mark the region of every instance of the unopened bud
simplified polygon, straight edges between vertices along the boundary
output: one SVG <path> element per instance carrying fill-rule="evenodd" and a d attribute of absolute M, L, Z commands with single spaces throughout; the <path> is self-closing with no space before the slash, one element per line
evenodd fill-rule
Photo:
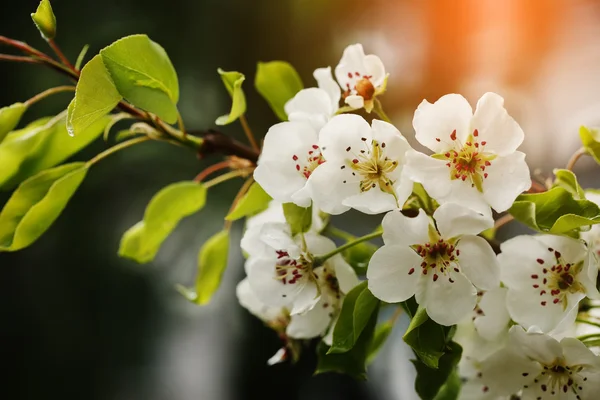
<path fill-rule="evenodd" d="M 32 19 L 44 39 L 49 40 L 53 39 L 56 35 L 56 19 L 54 14 L 49 0 L 41 0 L 36 12 L 31 14 Z"/>

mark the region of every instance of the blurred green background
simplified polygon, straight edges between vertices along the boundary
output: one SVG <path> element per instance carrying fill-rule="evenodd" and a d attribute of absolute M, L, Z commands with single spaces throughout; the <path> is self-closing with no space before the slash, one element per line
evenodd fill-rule
<path fill-rule="evenodd" d="M 227 183 L 210 191 L 207 208 L 184 221 L 164 245 L 154 263 L 142 267 L 116 257 L 120 236 L 142 217 L 145 206 L 154 193 L 169 183 L 189 179 L 219 158 L 199 160 L 188 150 L 150 142 L 114 155 L 93 168 L 82 186 L 52 229 L 30 248 L 13 254 L 0 254 L 0 357 L 3 365 L 0 392 L 5 399 L 216 399 L 412 399 L 412 372 L 398 331 L 373 367 L 369 383 L 358 383 L 338 375 L 311 377 L 315 361 L 310 351 L 297 366 L 266 367 L 266 360 L 280 347 L 276 336 L 236 304 L 234 288 L 243 275 L 243 261 L 239 249 L 233 244 L 223 286 L 208 307 L 199 308 L 189 304 L 172 289 L 175 283 L 191 284 L 195 275 L 197 250 L 219 227 L 240 182 Z M 257 61 L 289 60 L 299 71 L 307 87 L 314 85 L 311 74 L 316 67 L 336 65 L 346 45 L 361 41 L 369 53 L 379 54 L 391 74 L 389 92 L 383 99 L 386 111 L 412 143 L 412 112 L 424 97 L 431 101 L 448 92 L 461 92 L 474 103 L 485 91 L 496 91 L 504 96 L 509 110 L 522 125 L 527 135 L 523 148 L 532 169 L 546 177 L 554 166 L 563 165 L 578 145 L 577 128 L 580 124 L 600 124 L 600 75 L 596 73 L 600 60 L 600 10 L 596 0 L 550 0 L 543 2 L 452 0 L 374 0 L 366 3 L 358 0 L 52 0 L 58 23 L 58 42 L 73 61 L 85 43 L 91 46 L 88 58 L 113 41 L 128 34 L 145 33 L 166 49 L 181 78 L 180 108 L 189 129 L 213 128 L 215 118 L 228 110 L 230 100 L 216 72 L 218 67 L 245 73 L 249 123 L 259 137 L 277 120 L 266 105 L 251 88 Z M 0 106 L 27 99 L 43 90 L 67 81 L 38 65 L 0 64 Z M 37 0 L 22 0 L 2 3 L 0 34 L 47 49 L 28 16 L 37 7 Z M 70 99 L 67 93 L 45 101 L 26 113 L 27 120 L 63 111 Z M 338 219 L 340 225 L 357 234 L 368 230 L 377 220 L 352 214 Z M 75 157 L 86 161 L 108 146 L 100 140 Z M 588 186 L 598 181 L 589 163 L 582 162 L 580 173 Z M 240 125 L 234 124 L 222 130 L 243 140 Z M 233 241 L 239 240 L 241 226 L 236 227 Z M 10 194 L 0 193 L 0 203 L 4 203 Z"/>

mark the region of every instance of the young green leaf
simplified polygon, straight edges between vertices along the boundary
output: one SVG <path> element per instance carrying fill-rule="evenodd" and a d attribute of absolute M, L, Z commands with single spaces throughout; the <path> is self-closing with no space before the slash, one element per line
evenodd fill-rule
<path fill-rule="evenodd" d="M 422 362 L 418 360 L 412 360 L 418 373 L 415 382 L 415 388 L 421 399 L 426 400 L 453 400 L 458 397 L 451 397 L 458 394 L 460 387 L 460 380 L 457 388 L 456 375 L 456 368 L 461 357 L 462 353 L 462 347 L 454 342 L 450 342 L 444 350 L 444 354 L 439 361 L 439 367 L 436 369 L 432 369 Z M 445 389 L 445 393 L 438 393 L 447 383 L 449 387 Z M 438 398 L 438 394 L 443 395 Z"/>
<path fill-rule="evenodd" d="M 565 189 L 573 195 L 576 200 L 585 200 L 585 193 L 579 184 L 575 175 L 572 171 L 564 169 L 556 169 L 553 171 L 556 178 L 553 187 L 561 187 Z"/>
<path fill-rule="evenodd" d="M 47 40 L 52 39 L 56 36 L 56 19 L 54 14 L 49 0 L 41 0 L 35 13 L 32 13 L 31 16 L 33 21 L 40 32 L 43 38 Z"/>
<path fill-rule="evenodd" d="M 215 123 L 218 125 L 226 125 L 232 123 L 245 113 L 246 109 L 246 104 L 245 95 L 242 88 L 242 84 L 246 78 L 242 73 L 231 71 L 230 73 L 219 68 L 218 71 L 225 86 L 232 99 L 232 104 L 230 112 L 218 118 Z"/>
<path fill-rule="evenodd" d="M 329 354 L 329 348 L 325 343 L 320 342 L 317 348 L 318 362 L 315 374 L 330 372 L 335 372 L 345 374 L 361 380 L 366 379 L 366 368 L 369 351 L 372 345 L 375 328 L 377 322 L 378 306 L 376 310 L 371 313 L 370 317 L 352 349 L 344 353 L 338 354 Z"/>
<path fill-rule="evenodd" d="M 162 47 L 149 39 L 147 35 L 133 35 L 121 39 L 100 51 L 104 64 L 110 75 L 118 91 L 127 101 L 140 108 L 156 115 L 168 123 L 175 123 L 178 118 L 177 104 L 179 97 L 179 86 L 176 72 L 168 56 Z"/>
<path fill-rule="evenodd" d="M 52 118 L 44 118 L 36 121 L 23 129 L 11 132 L 0 145 L 0 189 L 5 190 L 11 189 L 28 178 L 43 170 L 57 165 L 75 154 L 99 137 L 110 119 L 106 116 L 96 121 L 75 137 L 71 137 L 67 132 L 64 113 Z"/>
<path fill-rule="evenodd" d="M 310 228 L 312 224 L 312 205 L 307 208 L 303 208 L 298 206 L 293 203 L 283 203 L 283 209 L 284 213 L 287 223 L 291 226 L 292 235 L 294 236 L 299 233 L 303 232 L 307 232 Z"/>
<path fill-rule="evenodd" d="M 266 209 L 271 199 L 271 198 L 256 181 L 250 187 L 246 194 L 239 200 L 235 208 L 224 218 L 229 221 L 237 220 L 244 217 L 248 217 L 256 214 Z"/>
<path fill-rule="evenodd" d="M 585 126 L 581 126 L 579 132 L 580 137 L 584 147 L 590 155 L 594 158 L 596 162 L 600 164 L 600 133 L 598 129 L 591 129 Z"/>
<path fill-rule="evenodd" d="M 517 220 L 538 231 L 551 234 L 576 235 L 582 227 L 600 223 L 600 208 L 592 202 L 587 200 L 578 200 L 574 198 L 573 194 L 563 187 L 557 186 L 543 193 L 523 194 L 518 197 L 509 211 Z"/>
<path fill-rule="evenodd" d="M 223 230 L 212 237 L 204 244 L 199 254 L 198 265 L 198 273 L 195 286 L 196 296 L 195 302 L 200 305 L 208 304 L 220 285 L 222 276 L 227 266 L 229 243 L 229 231 Z"/>
<path fill-rule="evenodd" d="M 17 103 L 6 107 L 0 108 L 0 143 L 3 141 L 7 134 L 13 130 L 17 126 L 28 107 L 23 103 Z"/>
<path fill-rule="evenodd" d="M 177 226 L 181 219 L 198 211 L 204 206 L 206 199 L 206 188 L 200 183 L 186 181 L 172 184 L 164 188 L 153 197 L 145 210 L 144 219 L 132 227 L 123 235 L 120 246 L 119 255 L 143 264 L 153 260 L 163 242 Z"/>
<path fill-rule="evenodd" d="M 298 73 L 289 63 L 282 61 L 274 61 L 270 62 L 259 62 L 255 79 L 255 86 L 257 90 L 268 103 L 279 119 L 283 121 L 287 120 L 287 115 L 284 109 L 285 104 L 298 92 L 303 89 L 303 83 Z"/>
<path fill-rule="evenodd" d="M 22 183 L 13 194 L 0 213 L 0 251 L 14 251 L 22 249 L 30 245 L 42 235 L 58 217 L 85 177 L 87 170 L 85 163 L 73 163 L 46 170 Z"/>
<path fill-rule="evenodd" d="M 101 119 L 111 112 L 121 100 L 122 96 L 117 90 L 104 64 L 100 55 L 96 55 L 83 67 L 77 86 L 75 96 L 68 108 L 67 117 L 67 128 L 70 134 L 74 136 L 78 136 L 98 120 Z"/>
<path fill-rule="evenodd" d="M 353 348 L 373 313 L 378 309 L 379 300 L 372 295 L 367 286 L 367 282 L 365 281 L 351 290 L 345 297 L 339 317 L 334 329 L 332 345 L 327 354 L 344 353 Z"/>

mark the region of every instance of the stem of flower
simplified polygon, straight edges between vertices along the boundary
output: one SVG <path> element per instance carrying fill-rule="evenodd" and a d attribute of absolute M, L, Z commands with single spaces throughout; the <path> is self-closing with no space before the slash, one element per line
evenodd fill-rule
<path fill-rule="evenodd" d="M 0 61 L 6 61 L 17 62 L 26 63 L 41 64 L 42 62 L 41 60 L 30 57 L 24 56 L 17 56 L 4 54 L 0 54 Z"/>
<path fill-rule="evenodd" d="M 75 69 L 73 66 L 65 56 L 61 49 L 60 48 L 54 40 L 55 39 L 48 39 L 47 41 L 50 46 L 54 52 L 59 58 L 64 65 L 70 69 L 75 71 Z"/>
<path fill-rule="evenodd" d="M 233 211 L 237 204 L 240 200 L 248 191 L 250 187 L 254 181 L 253 177 L 249 177 L 244 183 L 236 195 L 231 205 L 227 214 L 228 215 Z M 224 229 L 229 231 L 233 222 L 233 221 L 226 220 L 224 224 Z"/>
<path fill-rule="evenodd" d="M 135 145 L 141 143 L 151 140 L 151 138 L 147 137 L 139 137 L 116 145 L 97 155 L 93 158 L 87 162 L 87 166 L 89 167 L 102 160 L 108 156 L 117 152 L 121 150 Z"/>
<path fill-rule="evenodd" d="M 316 265 L 320 265 L 324 263 L 328 259 L 335 255 L 340 253 L 350 248 L 363 242 L 371 240 L 378 237 L 382 236 L 383 232 L 381 231 L 378 231 L 371 233 L 348 242 L 341 246 L 323 255 L 314 257 L 314 261 Z"/>
<path fill-rule="evenodd" d="M 181 114 L 178 111 L 177 117 L 177 121 L 179 128 L 179 130 L 183 133 L 183 137 L 187 139 L 187 135 L 185 127 Z"/>
<path fill-rule="evenodd" d="M 260 148 L 257 143 L 255 139 L 251 129 L 244 114 L 242 114 L 239 118 L 240 122 L 245 133 L 253 149 L 259 152 Z"/>
<path fill-rule="evenodd" d="M 73 86 L 64 85 L 66 86 L 60 86 L 48 89 L 34 96 L 25 102 L 26 106 L 30 106 L 45 98 L 57 93 L 65 92 L 70 91 L 75 91 L 77 87 Z"/>
<path fill-rule="evenodd" d="M 583 148 L 578 149 L 571 157 L 567 164 L 566 169 L 570 171 L 572 171 L 574 167 L 577 162 L 581 157 L 582 156 L 588 154 L 586 149 L 582 147 Z"/>
<path fill-rule="evenodd" d="M 205 188 L 207 189 L 216 185 L 237 177 L 241 177 L 246 176 L 252 172 L 254 168 L 246 168 L 232 171 L 219 176 L 209 181 L 204 184 Z"/>
<path fill-rule="evenodd" d="M 227 160 L 211 165 L 199 173 L 194 179 L 195 182 L 200 182 L 202 181 L 211 174 L 230 167 L 230 163 L 229 160 Z"/>
<path fill-rule="evenodd" d="M 581 318 L 577 318 L 575 322 L 587 324 L 593 326 L 600 328 L 600 323 L 595 322 L 587 320 Z"/>
<path fill-rule="evenodd" d="M 381 103 L 378 98 L 374 98 L 374 106 L 373 110 L 382 120 L 386 122 L 391 123 L 391 120 L 383 110 L 382 104 Z"/>
<path fill-rule="evenodd" d="M 355 238 L 356 237 L 348 232 L 342 230 L 331 225 L 328 225 L 325 231 L 331 235 L 332 236 L 348 241 L 355 239 Z"/>
<path fill-rule="evenodd" d="M 506 214 L 495 221 L 494 225 L 494 229 L 498 229 L 510 222 L 514 220 L 514 216 L 510 214 Z"/>

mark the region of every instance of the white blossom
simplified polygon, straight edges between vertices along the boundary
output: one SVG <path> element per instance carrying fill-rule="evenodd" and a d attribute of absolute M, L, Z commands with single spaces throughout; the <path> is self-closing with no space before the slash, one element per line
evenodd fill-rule
<path fill-rule="evenodd" d="M 593 255 L 582 241 L 566 237 L 547 235 L 534 236 L 522 235 L 511 239 L 501 244 L 501 253 L 497 256 L 501 267 L 501 279 L 508 289 L 507 306 L 512 319 L 526 328 L 536 326 L 546 333 L 553 330 L 560 324 L 571 324 L 576 317 L 578 304 L 584 297 L 598 298 L 600 294 L 595 286 L 598 270 L 593 261 Z"/>
<path fill-rule="evenodd" d="M 600 268 L 600 262 L 598 261 L 600 257 L 600 225 L 592 225 L 589 231 L 581 232 L 581 238 L 585 240 L 588 245 L 595 256 L 596 265 Z M 600 207 L 600 192 L 596 191 L 589 190 L 585 192 L 586 199 L 592 201 Z"/>
<path fill-rule="evenodd" d="M 408 142 L 393 125 L 379 120 L 374 120 L 370 126 L 361 116 L 346 114 L 336 116 L 322 128 L 319 138 L 319 146 L 325 161 L 314 170 L 309 181 L 310 191 L 315 202 L 323 211 L 332 214 L 339 214 L 353 208 L 368 214 L 375 214 L 401 207 L 412 191 L 412 183 L 402 174 L 405 154 L 410 148 Z"/>
<path fill-rule="evenodd" d="M 385 245 L 376 251 L 370 260 L 367 276 L 371 292 L 380 299 L 387 302 L 402 302 L 415 295 L 416 302 L 425 307 L 430 318 L 441 325 L 452 325 L 459 322 L 474 309 L 477 301 L 477 289 L 491 289 L 499 286 L 499 270 L 495 255 L 489 244 L 482 237 L 474 236 L 494 224 L 488 217 L 452 203 L 448 203 L 439 207 L 433 215 L 436 224 L 421 210 L 416 218 L 405 217 L 399 210 L 390 212 L 384 217 L 383 224 L 384 232 L 383 237 Z"/>
<path fill-rule="evenodd" d="M 361 44 L 355 44 L 347 47 L 344 51 L 341 59 L 335 70 L 336 79 L 344 92 L 343 96 L 346 104 L 355 109 L 359 109 L 364 107 L 367 112 L 371 112 L 374 105 L 374 99 L 385 91 L 387 83 L 387 75 L 383 64 L 380 58 L 374 55 L 365 55 L 363 48 Z"/>
<path fill-rule="evenodd" d="M 416 152 L 408 153 L 406 171 L 411 179 L 422 184 L 428 193 L 441 204 L 447 202 L 454 202 L 483 212 L 490 207 L 499 212 L 507 210 L 519 194 L 531 187 L 531 180 L 524 154 L 516 150 L 523 140 L 524 134 L 520 127 L 503 107 L 503 98 L 493 93 L 486 93 L 479 100 L 474 114 L 466 99 L 456 94 L 445 95 L 433 104 L 423 101 L 415 112 L 413 122 L 417 140 L 435 153 L 431 156 Z"/>
<path fill-rule="evenodd" d="M 527 332 L 521 326 L 515 326 L 510 329 L 508 342 L 506 346 L 486 359 L 481 364 L 482 379 L 490 393 L 501 395 L 509 395 L 522 390 L 522 400 L 542 400 L 553 399 L 576 400 L 596 400 L 600 391 L 600 358 L 592 353 L 583 343 L 573 338 L 563 338 L 560 342 L 551 337 L 533 329 Z"/>

